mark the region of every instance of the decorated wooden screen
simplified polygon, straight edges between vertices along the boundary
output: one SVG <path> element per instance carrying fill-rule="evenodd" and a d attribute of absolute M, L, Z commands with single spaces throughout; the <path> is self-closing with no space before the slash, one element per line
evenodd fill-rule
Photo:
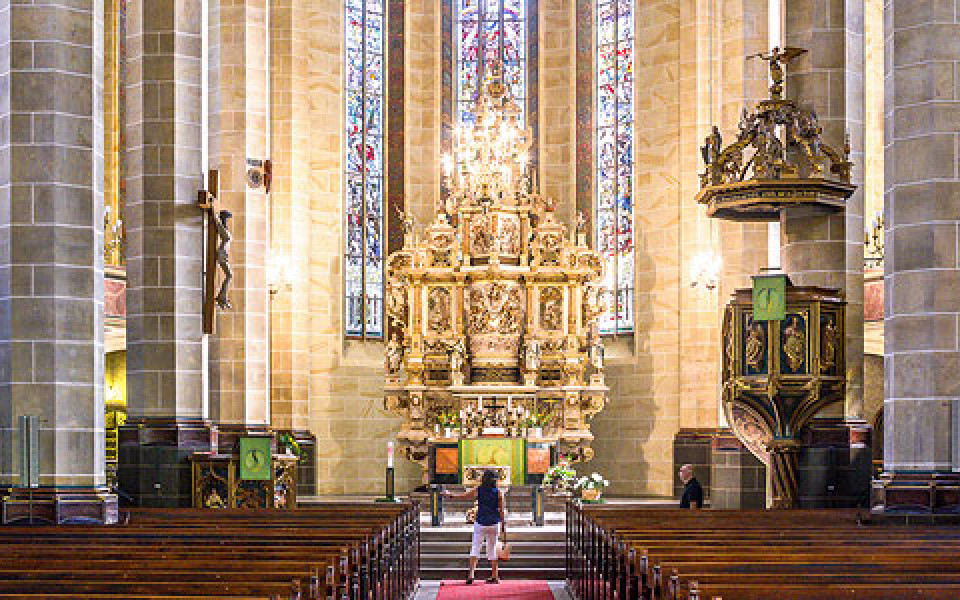
<path fill-rule="evenodd" d="M 596 174 L 595 225 L 596 247 L 605 262 L 604 286 L 607 293 L 607 310 L 600 320 L 600 332 L 609 334 L 633 331 L 634 254 L 633 181 L 634 157 L 634 110 L 633 101 L 634 79 L 634 34 L 633 30 L 634 0 L 600 0 L 596 6 L 596 76 L 595 146 Z"/>
<path fill-rule="evenodd" d="M 345 17 L 346 87 L 345 125 L 346 129 L 345 188 L 345 278 L 346 304 L 345 308 L 346 334 L 352 337 L 383 338 L 384 188 L 384 56 L 385 16 L 383 0 L 347 0 Z"/>

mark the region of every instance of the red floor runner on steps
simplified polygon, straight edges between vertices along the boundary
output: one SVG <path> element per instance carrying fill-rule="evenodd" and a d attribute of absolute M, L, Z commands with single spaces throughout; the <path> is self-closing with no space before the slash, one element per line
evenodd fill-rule
<path fill-rule="evenodd" d="M 546 581 L 518 580 L 503 580 L 498 584 L 488 584 L 481 580 L 476 581 L 470 585 L 466 585 L 463 580 L 442 581 L 437 600 L 506 600 L 510 599 L 527 600 L 553 600 L 554 597 Z"/>

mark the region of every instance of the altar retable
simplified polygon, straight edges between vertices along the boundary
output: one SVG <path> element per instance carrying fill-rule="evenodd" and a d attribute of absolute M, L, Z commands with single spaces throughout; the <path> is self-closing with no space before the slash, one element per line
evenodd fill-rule
<path fill-rule="evenodd" d="M 404 419 L 397 438 L 406 457 L 424 466 L 430 482 L 470 483 L 482 467 L 497 467 L 505 483 L 535 483 L 560 454 L 575 462 L 593 458 L 589 418 L 604 408 L 607 391 L 603 374 L 603 348 L 596 321 L 602 310 L 602 260 L 588 245 L 582 222 L 571 232 L 555 218 L 552 201 L 542 195 L 527 156 L 533 133 L 518 124 L 518 111 L 495 69 L 479 98 L 474 123 L 455 131 L 456 158 L 446 157 L 445 194 L 434 221 L 420 235 L 407 215 L 403 248 L 389 256 L 387 263 L 387 312 L 390 328 L 386 360 L 385 407 Z"/>

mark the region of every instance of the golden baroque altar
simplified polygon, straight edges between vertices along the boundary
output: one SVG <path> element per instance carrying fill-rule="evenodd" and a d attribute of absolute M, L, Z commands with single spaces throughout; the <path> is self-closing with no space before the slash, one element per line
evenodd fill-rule
<path fill-rule="evenodd" d="M 601 257 L 587 246 L 582 220 L 572 232 L 556 219 L 551 201 L 539 194 L 537 181 L 526 161 L 532 133 L 519 127 L 516 106 L 495 78 L 479 97 L 475 123 L 456 130 L 457 164 L 448 158 L 446 184 L 449 191 L 433 222 L 418 233 L 409 215 L 405 219 L 404 248 L 390 255 L 387 262 L 387 313 L 391 332 L 386 351 L 385 408 L 404 419 L 397 438 L 405 457 L 426 467 L 432 444 L 492 436 L 523 439 L 554 445 L 556 452 L 578 462 L 592 459 L 589 419 L 604 407 L 607 390 L 603 376 L 603 348 L 596 321 L 602 308 Z"/>

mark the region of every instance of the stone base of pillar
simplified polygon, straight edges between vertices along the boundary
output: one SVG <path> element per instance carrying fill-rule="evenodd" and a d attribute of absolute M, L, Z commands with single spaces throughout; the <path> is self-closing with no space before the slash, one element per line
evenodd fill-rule
<path fill-rule="evenodd" d="M 802 447 L 798 456 L 797 471 L 799 495 L 797 501 L 797 508 L 838 508 L 867 507 L 869 498 L 872 465 L 871 428 L 865 421 L 839 418 L 816 419 L 801 433 L 800 440 Z"/>
<path fill-rule="evenodd" d="M 115 524 L 118 520 L 118 498 L 105 487 L 84 489 L 72 488 L 40 487 L 42 488 L 14 488 L 2 499 L 2 521 L 3 525 L 32 523 L 53 524 Z"/>
<path fill-rule="evenodd" d="M 316 495 L 316 436 L 307 430 L 294 430 L 292 433 L 300 448 L 301 454 L 298 463 L 298 475 L 297 496 L 299 497 Z"/>
<path fill-rule="evenodd" d="M 719 429 L 711 441 L 711 465 L 713 489 L 711 503 L 712 508 L 720 509 L 741 510 L 762 509 L 766 507 L 766 491 L 767 467 L 749 451 L 730 429 Z"/>
<path fill-rule="evenodd" d="M 129 421 L 119 429 L 118 476 L 119 492 L 123 503 L 148 507 L 189 507 L 192 502 L 192 476 L 189 458 L 194 452 L 208 452 L 217 447 L 217 429 L 210 422 L 200 419 L 144 419 Z"/>
<path fill-rule="evenodd" d="M 872 486 L 871 512 L 876 516 L 886 520 L 914 523 L 960 523 L 960 473 L 898 472 L 894 473 L 884 473 L 874 480 Z"/>
<path fill-rule="evenodd" d="M 681 429 L 674 438 L 674 475 L 683 464 L 692 464 L 694 473 L 704 489 L 705 496 L 712 508 L 729 509 L 763 509 L 766 504 L 766 467 L 750 453 L 729 429 L 704 428 L 700 429 Z M 677 477 L 674 483 L 674 497 L 679 500 L 683 487 Z"/>

